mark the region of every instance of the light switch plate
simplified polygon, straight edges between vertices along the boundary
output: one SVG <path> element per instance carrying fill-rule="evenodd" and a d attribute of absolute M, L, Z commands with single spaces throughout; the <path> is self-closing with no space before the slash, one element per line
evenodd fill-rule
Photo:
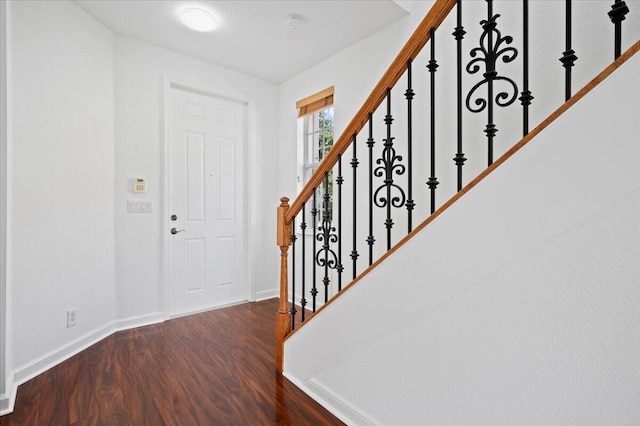
<path fill-rule="evenodd" d="M 127 211 L 130 213 L 152 213 L 152 201 L 148 200 L 127 200 Z"/>

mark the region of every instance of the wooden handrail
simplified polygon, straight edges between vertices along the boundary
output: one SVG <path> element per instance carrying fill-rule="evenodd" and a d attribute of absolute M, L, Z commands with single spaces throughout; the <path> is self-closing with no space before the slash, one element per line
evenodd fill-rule
<path fill-rule="evenodd" d="M 351 144 L 353 135 L 358 134 L 366 124 L 368 120 L 368 114 L 374 112 L 384 100 L 388 89 L 393 87 L 405 72 L 409 60 L 415 59 L 430 38 L 430 30 L 438 28 L 455 5 L 457 0 L 436 0 L 436 2 L 414 32 L 362 106 L 341 135 L 318 168 L 289 208 L 285 217 L 286 223 L 290 223 L 300 212 L 304 203 L 310 199 L 315 189 L 321 184 L 325 174 L 337 164 L 339 155 L 344 154 Z"/>

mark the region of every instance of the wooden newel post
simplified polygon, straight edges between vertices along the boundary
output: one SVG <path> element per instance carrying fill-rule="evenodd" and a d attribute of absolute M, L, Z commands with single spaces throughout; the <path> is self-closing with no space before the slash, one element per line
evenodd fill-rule
<path fill-rule="evenodd" d="M 280 272 L 280 292 L 279 309 L 276 318 L 276 371 L 279 375 L 283 372 L 284 362 L 284 340 L 291 330 L 291 320 L 288 301 L 288 251 L 291 244 L 291 224 L 286 222 L 286 214 L 289 208 L 289 199 L 282 196 L 280 205 L 277 212 L 277 244 L 280 248 L 281 253 Z"/>

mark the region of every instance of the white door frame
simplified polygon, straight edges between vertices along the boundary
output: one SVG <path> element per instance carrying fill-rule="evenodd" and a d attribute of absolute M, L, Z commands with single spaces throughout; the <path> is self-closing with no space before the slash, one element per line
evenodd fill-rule
<path fill-rule="evenodd" d="M 170 90 L 179 89 L 195 92 L 203 95 L 226 99 L 244 104 L 247 110 L 246 134 L 244 140 L 245 145 L 244 170 L 246 195 L 244 199 L 245 216 L 243 226 L 245 230 L 246 245 L 248 253 L 246 265 L 248 283 L 247 300 L 256 301 L 255 278 L 256 241 L 255 241 L 257 218 L 256 170 L 257 162 L 256 150 L 257 146 L 257 133 L 256 104 L 254 99 L 241 94 L 232 93 L 202 84 L 196 84 L 165 75 L 163 85 L 163 141 L 164 145 L 161 172 L 163 183 L 163 196 L 159 210 L 165 216 L 160 219 L 162 240 L 160 259 L 161 269 L 160 274 L 162 281 L 162 311 L 165 319 L 170 319 L 169 300 L 170 291 L 169 256 L 170 203 L 169 184 L 170 180 L 169 149 L 169 135 L 168 128 L 170 109 Z"/>
<path fill-rule="evenodd" d="M 0 413 L 7 412 L 12 404 L 11 395 L 13 391 L 13 385 L 7 375 L 7 366 L 10 355 L 8 351 L 9 320 L 10 304 L 8 298 L 9 293 L 7 289 L 9 275 L 6 269 L 9 265 L 7 248 L 9 243 L 8 232 L 9 226 L 8 195 L 9 187 L 8 183 L 9 177 L 8 169 L 10 165 L 8 158 L 9 152 L 8 146 L 10 121 L 8 109 L 10 105 L 9 94 L 9 39 L 9 2 L 0 1 L 0 56 L 0 302 Z"/>

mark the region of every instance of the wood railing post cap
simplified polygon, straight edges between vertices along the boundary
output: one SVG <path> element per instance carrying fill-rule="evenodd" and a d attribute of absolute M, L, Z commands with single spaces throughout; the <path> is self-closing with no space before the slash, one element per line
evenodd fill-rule
<path fill-rule="evenodd" d="M 280 199 L 281 203 L 280 207 L 288 207 L 289 205 L 289 198 L 287 197 L 281 197 Z"/>

